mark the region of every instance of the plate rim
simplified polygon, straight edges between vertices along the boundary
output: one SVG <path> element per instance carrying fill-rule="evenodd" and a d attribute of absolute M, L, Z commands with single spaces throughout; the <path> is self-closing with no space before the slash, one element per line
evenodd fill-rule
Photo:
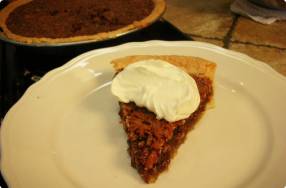
<path fill-rule="evenodd" d="M 286 81 L 286 76 L 285 76 L 278 72 L 267 63 L 254 58 L 246 54 L 232 50 L 221 47 L 210 43 L 197 41 L 173 41 L 153 40 L 142 42 L 131 42 L 110 47 L 98 49 L 91 50 L 83 53 L 73 58 L 66 63 L 61 66 L 49 71 L 37 82 L 35 84 L 41 83 L 42 82 L 56 72 L 60 70 L 68 69 L 78 61 L 91 55 L 96 55 L 109 52 L 116 51 L 117 49 L 121 49 L 133 47 L 146 47 L 156 45 L 170 46 L 171 47 L 178 46 L 185 47 L 190 45 L 194 47 L 214 50 L 222 54 L 233 58 L 238 59 L 251 66 L 259 70 L 263 70 L 267 74 L 281 80 L 282 81 Z"/>

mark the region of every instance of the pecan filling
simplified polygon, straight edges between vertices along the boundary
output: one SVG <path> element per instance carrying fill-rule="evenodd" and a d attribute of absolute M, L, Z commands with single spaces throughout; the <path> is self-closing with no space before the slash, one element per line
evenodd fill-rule
<path fill-rule="evenodd" d="M 118 29 L 133 23 L 135 21 L 141 20 L 149 15 L 152 11 L 154 7 L 154 4 L 152 0 L 67 0 L 33 0 L 33 1 L 18 7 L 11 13 L 6 21 L 7 26 L 13 33 L 24 36 L 29 37 L 65 38 L 68 37 L 80 36 L 96 34 L 102 32 L 106 32 Z"/>
<path fill-rule="evenodd" d="M 210 100 L 213 94 L 212 85 L 211 81 L 207 78 L 201 77 L 194 77 L 199 89 L 201 100 L 200 104 L 197 110 L 186 119 L 170 123 L 164 120 L 160 120 L 156 119 L 156 115 L 145 108 L 136 106 L 134 103 L 120 103 L 120 114 L 124 128 L 128 136 L 128 141 L 129 147 L 128 151 L 131 157 L 131 163 L 133 167 L 137 169 L 142 178 L 148 183 L 155 181 L 158 175 L 163 171 L 167 169 L 171 159 L 178 149 L 179 145 L 183 143 L 189 130 L 190 130 L 200 117 L 205 109 L 206 105 Z"/>

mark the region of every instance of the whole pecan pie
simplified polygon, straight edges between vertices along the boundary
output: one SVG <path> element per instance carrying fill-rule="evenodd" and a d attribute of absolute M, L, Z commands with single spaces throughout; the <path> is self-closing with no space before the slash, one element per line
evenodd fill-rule
<path fill-rule="evenodd" d="M 92 40 L 101 40 L 115 37 L 129 31 L 147 26 L 161 16 L 165 9 L 165 0 L 67 0 L 18 0 L 11 3 L 0 12 L 0 27 L 2 28 L 4 35 L 13 40 L 28 43 L 59 43 Z"/>

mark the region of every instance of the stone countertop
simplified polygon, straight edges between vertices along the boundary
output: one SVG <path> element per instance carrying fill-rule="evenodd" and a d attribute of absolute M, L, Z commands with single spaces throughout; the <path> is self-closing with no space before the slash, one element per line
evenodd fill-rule
<path fill-rule="evenodd" d="M 267 63 L 277 71 L 286 76 L 286 21 L 279 21 L 269 25 L 264 25 L 251 20 L 251 19 L 234 14 L 230 10 L 230 6 L 233 0 L 217 0 L 213 1 L 207 0 L 166 0 L 167 4 L 167 10 L 163 17 L 185 33 L 191 36 L 194 40 L 208 42 L 225 48 L 244 53 L 252 57 Z"/>

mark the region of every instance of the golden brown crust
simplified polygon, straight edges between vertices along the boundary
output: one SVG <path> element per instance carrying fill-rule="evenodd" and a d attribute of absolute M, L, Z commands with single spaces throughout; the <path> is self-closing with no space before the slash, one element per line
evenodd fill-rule
<path fill-rule="evenodd" d="M 213 81 L 216 67 L 216 64 L 207 60 L 197 57 L 188 56 L 168 55 L 136 55 L 134 56 L 129 56 L 112 61 L 115 70 L 118 71 L 130 64 L 141 60 L 152 59 L 158 59 L 166 61 L 180 68 L 185 70 L 188 74 L 192 75 L 208 77 L 211 81 Z"/>
<path fill-rule="evenodd" d="M 156 20 L 164 13 L 166 6 L 165 0 L 153 0 L 155 6 L 150 15 L 145 18 L 142 20 L 133 22 L 133 23 L 122 28 L 113 31 L 107 32 L 98 33 L 93 35 L 78 36 L 74 37 L 60 38 L 46 38 L 26 37 L 19 35 L 13 33 L 7 28 L 6 21 L 10 13 L 16 8 L 24 4 L 31 2 L 33 0 L 16 0 L 18 1 L 14 1 L 4 8 L 0 13 L 0 26 L 7 37 L 13 40 L 21 42 L 30 44 L 34 43 L 38 44 L 39 43 L 46 43 L 50 44 L 61 43 L 75 42 L 92 40 L 95 41 L 99 41 L 107 39 L 114 38 L 127 32 L 130 31 L 148 26 Z"/>

